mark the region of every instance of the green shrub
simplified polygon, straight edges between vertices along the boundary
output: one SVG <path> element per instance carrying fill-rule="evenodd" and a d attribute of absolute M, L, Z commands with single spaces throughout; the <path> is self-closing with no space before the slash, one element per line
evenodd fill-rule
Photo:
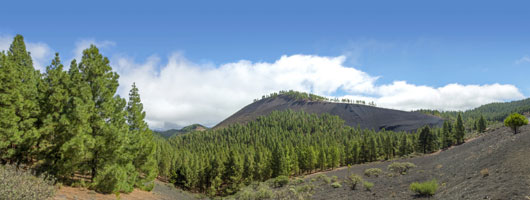
<path fill-rule="evenodd" d="M 323 181 L 328 184 L 331 183 L 331 177 L 330 179 L 327 175 L 323 174 L 319 174 L 317 177 L 318 179 Z"/>
<path fill-rule="evenodd" d="M 34 175 L 29 171 L 22 170 L 10 165 L 4 166 L 0 166 L 0 199 L 10 199 L 14 200 L 33 199 L 47 199 L 53 197 L 55 193 L 55 189 L 53 185 L 54 179 L 45 175 L 37 176 Z"/>
<path fill-rule="evenodd" d="M 410 186 L 410 190 L 417 193 L 418 195 L 427 196 L 431 196 L 435 194 L 438 188 L 438 184 L 436 179 L 433 179 L 433 180 L 420 183 L 416 182 L 413 182 Z"/>
<path fill-rule="evenodd" d="M 370 177 L 379 177 L 379 176 L 382 172 L 382 170 L 378 168 L 369 168 L 371 169 L 366 169 L 364 172 L 365 176 Z"/>
<path fill-rule="evenodd" d="M 136 180 L 137 175 L 133 165 L 129 164 L 123 166 L 116 164 L 108 166 L 104 167 L 103 171 L 99 172 L 97 176 L 94 179 L 93 187 L 96 191 L 109 194 L 112 193 L 121 192 L 130 193 L 134 188 L 134 184 Z"/>
<path fill-rule="evenodd" d="M 307 184 L 305 185 L 299 186 L 295 188 L 297 192 L 308 192 L 313 190 L 314 188 L 315 187 L 311 184 Z"/>
<path fill-rule="evenodd" d="M 401 162 L 395 162 L 391 164 L 386 168 L 391 171 L 400 174 L 405 175 L 409 169 L 414 168 L 417 166 L 412 163 L 408 162 L 399 163 Z"/>
<path fill-rule="evenodd" d="M 348 178 L 348 181 L 352 190 L 355 190 L 357 185 L 362 182 L 363 182 L 363 180 L 360 176 L 355 174 L 351 174 Z"/>
<path fill-rule="evenodd" d="M 256 195 L 256 199 L 268 199 L 272 197 L 273 196 L 273 192 L 268 186 L 264 184 L 260 184 L 257 189 Z"/>
<path fill-rule="evenodd" d="M 339 188 L 343 186 L 338 182 L 335 182 L 330 185 L 334 188 Z"/>
<path fill-rule="evenodd" d="M 299 178 L 295 180 L 294 183 L 296 185 L 303 184 L 304 183 L 304 179 Z"/>
<path fill-rule="evenodd" d="M 251 200 L 255 199 L 253 190 L 245 189 L 237 193 L 237 199 L 242 200 Z"/>
<path fill-rule="evenodd" d="M 363 184 L 363 186 L 366 190 L 371 191 L 371 188 L 375 185 L 373 183 L 366 181 L 364 181 Z"/>
<path fill-rule="evenodd" d="M 287 176 L 281 175 L 283 176 L 279 176 L 274 179 L 273 184 L 274 182 L 274 187 L 282 187 L 288 184 L 289 182 L 289 178 Z"/>
<path fill-rule="evenodd" d="M 337 176 L 332 176 L 331 179 L 332 182 L 337 182 L 338 178 Z"/>

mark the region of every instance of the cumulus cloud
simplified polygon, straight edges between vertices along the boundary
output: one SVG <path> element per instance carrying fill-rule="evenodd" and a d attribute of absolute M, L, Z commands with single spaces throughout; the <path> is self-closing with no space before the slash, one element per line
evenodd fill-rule
<path fill-rule="evenodd" d="M 515 63 L 518 64 L 526 63 L 530 63 L 530 57 L 528 56 L 524 56 L 518 60 L 517 59 Z"/>
<path fill-rule="evenodd" d="M 328 57 L 309 55 L 299 55 L 283 56 L 273 62 L 254 62 L 243 60 L 236 62 L 223 64 L 218 66 L 200 65 L 189 61 L 180 54 L 174 54 L 168 58 L 167 64 L 162 64 L 159 57 L 152 57 L 143 63 L 136 63 L 132 58 L 120 57 L 112 59 L 112 63 L 121 76 L 119 94 L 126 97 L 131 84 L 135 81 L 139 88 L 147 114 L 148 123 L 154 128 L 167 128 L 188 125 L 194 123 L 200 123 L 210 126 L 214 125 L 262 95 L 281 90 L 295 90 L 315 93 L 326 96 L 332 96 L 338 92 L 349 94 L 343 97 L 358 100 L 373 101 L 381 107 L 409 110 L 424 108 L 448 110 L 466 110 L 486 103 L 524 98 L 516 86 L 502 84 L 480 85 L 469 85 L 451 84 L 441 87 L 420 86 L 401 81 L 380 85 L 376 83 L 378 77 L 372 76 L 362 71 L 344 65 L 346 56 Z"/>
<path fill-rule="evenodd" d="M 72 52 L 76 60 L 80 60 L 83 50 L 84 50 L 90 47 L 90 45 L 94 45 L 98 47 L 99 49 L 106 48 L 110 47 L 115 46 L 115 42 L 111 41 L 106 41 L 108 40 L 102 41 L 97 41 L 94 39 L 81 39 L 76 42 L 75 47 Z"/>
<path fill-rule="evenodd" d="M 472 85 L 450 84 L 437 88 L 426 86 L 419 86 L 408 83 L 404 81 L 396 81 L 391 84 L 378 86 L 376 90 L 378 97 L 374 98 L 369 98 L 361 96 L 346 96 L 344 98 L 357 99 L 376 102 L 378 106 L 403 110 L 414 110 L 424 108 L 442 110 L 467 110 L 487 103 L 504 101 L 524 98 L 519 89 L 512 85 L 493 84 L 487 85 Z"/>
<path fill-rule="evenodd" d="M 423 108 L 445 110 L 467 110 L 488 103 L 525 98 L 517 87 L 508 84 L 464 85 L 455 83 L 439 87 L 412 84 L 405 81 L 395 81 L 389 84 L 377 84 L 378 77 L 345 65 L 348 56 L 327 57 L 314 55 L 298 55 L 282 56 L 274 62 L 253 62 L 245 60 L 218 65 L 198 64 L 191 62 L 179 53 L 174 53 L 168 59 L 167 63 L 163 63 L 159 57 L 153 56 L 142 62 L 137 62 L 132 58 L 119 55 L 111 57 L 111 64 L 120 75 L 120 86 L 117 92 L 123 97 L 127 97 L 132 83 L 137 83 L 147 115 L 147 121 L 152 128 L 161 129 L 180 127 L 194 123 L 199 123 L 209 126 L 216 124 L 262 95 L 283 90 L 297 90 L 332 97 L 338 94 L 347 94 L 340 97 L 358 100 L 372 101 L 381 107 L 408 110 L 414 110 Z M 45 43 L 26 42 L 28 50 L 32 55 L 36 68 L 43 70 L 53 57 L 52 49 Z M 73 51 L 75 58 L 79 59 L 83 50 L 94 44 L 100 48 L 112 47 L 116 43 L 109 41 L 88 40 L 78 40 Z M 12 42 L 12 36 L 0 36 L 0 50 L 7 50 Z M 530 58 L 526 56 L 517 61 L 517 64 L 530 62 Z"/>
<path fill-rule="evenodd" d="M 27 51 L 29 51 L 31 54 L 35 69 L 41 70 L 41 72 L 45 71 L 46 66 L 50 63 L 53 57 L 53 51 L 47 44 L 40 42 L 35 43 L 26 41 L 26 45 Z M 11 45 L 14 36 L 0 36 L 0 51 L 6 50 L 5 51 L 9 50 L 10 45 Z"/>

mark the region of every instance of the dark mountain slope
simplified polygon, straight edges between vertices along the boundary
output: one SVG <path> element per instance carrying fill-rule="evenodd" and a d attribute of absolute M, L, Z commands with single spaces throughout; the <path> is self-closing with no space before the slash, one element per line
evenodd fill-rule
<path fill-rule="evenodd" d="M 336 115 L 345 120 L 345 125 L 352 126 L 359 126 L 363 128 L 379 130 L 382 129 L 398 131 L 413 131 L 425 125 L 436 126 L 442 125 L 443 121 L 437 117 L 416 112 L 408 112 L 396 110 L 380 108 L 371 106 L 355 104 L 339 103 L 334 103 L 323 101 L 313 101 L 306 99 L 295 98 L 289 95 L 279 95 L 259 100 L 243 108 L 214 127 L 215 128 L 225 127 L 231 124 L 238 123 L 246 123 L 255 119 L 259 116 L 270 114 L 273 111 L 278 111 L 290 109 L 296 111 L 303 111 L 309 113 L 321 114 L 326 113 Z"/>

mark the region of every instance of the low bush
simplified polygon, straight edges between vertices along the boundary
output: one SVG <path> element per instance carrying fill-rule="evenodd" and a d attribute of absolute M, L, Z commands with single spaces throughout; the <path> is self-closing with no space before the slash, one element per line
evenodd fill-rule
<path fill-rule="evenodd" d="M 335 182 L 330 185 L 334 188 L 339 188 L 343 186 L 338 182 Z"/>
<path fill-rule="evenodd" d="M 248 189 L 243 189 L 242 191 L 238 192 L 236 198 L 240 200 L 251 200 L 255 199 L 255 194 L 252 190 Z"/>
<path fill-rule="evenodd" d="M 307 184 L 305 185 L 299 186 L 295 188 L 298 193 L 303 192 L 309 192 L 313 190 L 314 188 L 315 187 L 311 184 Z"/>
<path fill-rule="evenodd" d="M 417 166 L 412 163 L 408 162 L 401 162 L 403 163 L 397 162 L 395 162 L 391 164 L 386 168 L 391 171 L 400 174 L 405 175 L 409 169 L 414 168 Z"/>
<path fill-rule="evenodd" d="M 255 195 L 256 199 L 267 199 L 272 198 L 273 194 L 274 194 L 272 190 L 266 185 L 264 184 L 260 184 L 257 189 L 257 191 Z"/>
<path fill-rule="evenodd" d="M 0 166 L 0 199 L 22 200 L 23 199 L 47 199 L 53 197 L 55 193 L 55 188 L 52 184 L 56 181 L 54 179 L 45 175 L 37 176 L 33 175 L 30 171 L 26 171 L 21 169 L 16 169 L 16 167 L 8 165 L 4 166 Z"/>
<path fill-rule="evenodd" d="M 331 183 L 331 177 L 330 179 L 327 175 L 323 174 L 321 174 L 316 177 L 320 180 L 322 180 L 327 184 Z"/>
<path fill-rule="evenodd" d="M 304 179 L 299 178 L 295 180 L 294 183 L 296 185 L 303 184 L 304 183 Z"/>
<path fill-rule="evenodd" d="M 410 186 L 410 190 L 417 193 L 417 195 L 424 196 L 431 196 L 435 194 L 438 188 L 438 183 L 436 179 L 433 179 L 433 180 L 420 183 L 416 182 L 413 182 Z"/>
<path fill-rule="evenodd" d="M 275 188 L 276 187 L 282 187 L 288 184 L 289 182 L 289 178 L 287 176 L 281 175 L 283 176 L 279 176 L 275 178 L 273 182 Z"/>
<path fill-rule="evenodd" d="M 364 181 L 363 184 L 363 186 L 366 190 L 371 191 L 371 188 L 375 185 L 373 183 L 366 181 Z"/>
<path fill-rule="evenodd" d="M 332 182 L 337 182 L 338 178 L 337 176 L 332 176 L 331 179 Z"/>
<path fill-rule="evenodd" d="M 370 177 L 379 177 L 379 176 L 382 172 L 382 170 L 378 168 L 369 168 L 371 169 L 366 169 L 364 172 L 365 176 Z"/>
<path fill-rule="evenodd" d="M 363 182 L 363 180 L 360 176 L 355 174 L 351 174 L 348 178 L 348 181 L 352 190 L 355 190 L 357 185 L 362 182 Z"/>

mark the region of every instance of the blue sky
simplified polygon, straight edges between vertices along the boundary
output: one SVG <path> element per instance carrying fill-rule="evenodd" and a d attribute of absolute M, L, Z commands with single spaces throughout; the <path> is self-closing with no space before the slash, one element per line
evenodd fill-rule
<path fill-rule="evenodd" d="M 314 55 L 324 57 L 345 57 L 342 66 L 356 69 L 376 78 L 376 86 L 389 85 L 397 81 L 405 81 L 409 84 L 439 88 L 455 83 L 463 85 L 477 85 L 498 84 L 515 86 L 523 96 L 530 96 L 530 85 L 527 77 L 530 71 L 530 4 L 526 1 L 495 2 L 481 1 L 369 1 L 364 2 L 346 1 L 263 1 L 259 3 L 248 1 L 152 1 L 148 3 L 125 1 L 56 1 L 52 2 L 40 1 L 30 2 L 10 1 L 1 3 L 0 12 L 0 36 L 24 35 L 28 42 L 43 43 L 66 58 L 76 57 L 75 45 L 83 41 L 94 41 L 104 45 L 103 52 L 116 63 L 125 57 L 132 67 L 155 63 L 153 69 L 158 75 L 175 54 L 198 68 L 219 68 L 223 65 L 247 60 L 253 63 L 275 63 L 284 55 Z M 331 92 L 323 92 L 329 95 L 380 96 L 382 94 L 339 89 Z"/>

